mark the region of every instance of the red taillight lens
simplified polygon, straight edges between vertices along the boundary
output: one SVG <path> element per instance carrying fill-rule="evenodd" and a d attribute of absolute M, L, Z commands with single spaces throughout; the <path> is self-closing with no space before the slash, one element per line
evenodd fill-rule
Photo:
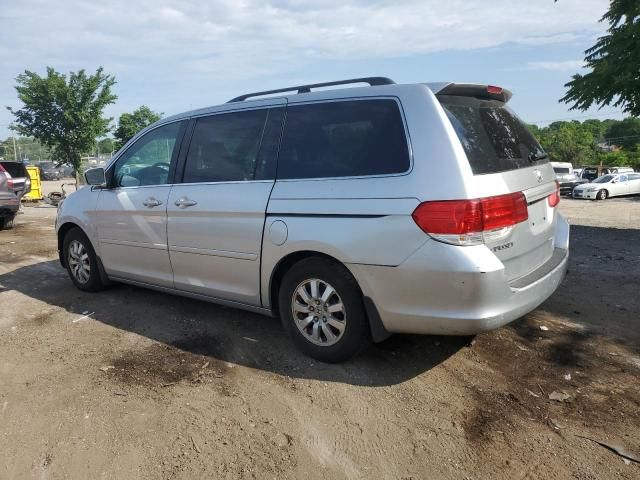
<path fill-rule="evenodd" d="M 460 235 L 498 229 L 514 225 L 528 219 L 528 213 L 526 199 L 520 191 L 516 193 L 479 199 L 424 202 L 417 207 L 412 216 L 417 225 L 426 233 L 435 234 Z"/>
<path fill-rule="evenodd" d="M 487 85 L 487 92 L 491 94 L 500 94 L 503 92 L 503 88 L 498 86 L 489 85 L 488 87 Z"/>
<path fill-rule="evenodd" d="M 560 201 L 560 187 L 558 181 L 556 181 L 556 191 L 552 193 L 552 194 L 548 196 L 548 203 L 550 207 L 554 207 L 558 205 Z"/>

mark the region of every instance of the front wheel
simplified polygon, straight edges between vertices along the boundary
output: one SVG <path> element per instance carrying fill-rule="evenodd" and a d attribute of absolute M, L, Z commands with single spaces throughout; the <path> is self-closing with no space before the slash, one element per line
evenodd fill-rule
<path fill-rule="evenodd" d="M 91 292 L 102 290 L 107 286 L 101 279 L 97 257 L 89 239 L 79 228 L 74 228 L 65 235 L 63 245 L 63 249 L 65 264 L 69 276 L 76 287 L 81 290 Z"/>
<path fill-rule="evenodd" d="M 308 355 L 318 360 L 329 363 L 342 362 L 354 356 L 371 341 L 369 329 L 359 287 L 350 272 L 340 263 L 322 258 L 315 257 L 302 260 L 293 266 L 284 276 L 279 293 L 279 310 L 284 326 L 300 349 Z"/>
<path fill-rule="evenodd" d="M 603 189 L 599 191 L 598 192 L 596 198 L 599 200 L 606 200 L 608 196 L 608 194 L 607 190 Z"/>

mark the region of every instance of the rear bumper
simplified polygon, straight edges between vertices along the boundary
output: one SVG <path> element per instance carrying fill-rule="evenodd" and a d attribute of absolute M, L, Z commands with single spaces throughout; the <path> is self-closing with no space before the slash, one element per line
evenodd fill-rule
<path fill-rule="evenodd" d="M 523 277 L 510 282 L 506 277 L 502 263 L 484 246 L 460 247 L 429 241 L 405 262 L 397 267 L 349 265 L 366 296 L 371 298 L 376 306 L 385 329 L 390 332 L 407 333 L 457 335 L 471 335 L 498 328 L 530 312 L 547 299 L 558 287 L 566 274 L 568 259 L 569 227 L 566 221 L 558 214 L 554 254 L 548 261 L 536 270 Z"/>

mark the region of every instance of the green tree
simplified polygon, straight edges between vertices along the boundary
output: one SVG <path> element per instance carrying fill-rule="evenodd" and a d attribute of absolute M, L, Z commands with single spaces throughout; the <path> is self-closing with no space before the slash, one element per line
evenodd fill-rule
<path fill-rule="evenodd" d="M 143 105 L 131 113 L 125 113 L 120 116 L 118 121 L 118 125 L 114 133 L 114 136 L 116 140 L 116 148 L 120 148 L 138 132 L 147 126 L 159 120 L 162 114 L 153 111 L 148 107 Z"/>
<path fill-rule="evenodd" d="M 571 122 L 555 122 L 540 130 L 536 136 L 552 161 L 565 162 L 571 162 L 574 166 L 595 163 L 597 154 L 596 145 L 596 141 L 589 128 L 576 121 Z"/>
<path fill-rule="evenodd" d="M 23 108 L 17 110 L 7 107 L 15 118 L 15 128 L 20 134 L 32 137 L 52 149 L 55 159 L 59 163 L 70 163 L 76 172 L 80 171 L 81 155 L 94 149 L 96 139 L 106 133 L 111 119 L 103 116 L 104 108 L 115 101 L 117 96 L 112 93 L 111 88 L 116 83 L 114 77 L 104 74 L 102 67 L 90 76 L 83 70 L 69 73 L 68 77 L 57 72 L 52 67 L 47 67 L 47 75 L 42 77 L 36 73 L 27 70 L 16 78 L 16 89 L 19 99 L 23 104 Z"/>
<path fill-rule="evenodd" d="M 572 105 L 571 109 L 586 110 L 594 104 L 601 106 L 613 105 L 634 116 L 640 116 L 640 2 L 636 0 L 612 0 L 609 9 L 601 20 L 609 23 L 608 34 L 599 38 L 594 46 L 585 51 L 585 64 L 591 71 L 583 75 L 579 74 L 574 75 L 572 80 L 565 85 L 568 89 L 566 95 L 559 100 Z"/>
<path fill-rule="evenodd" d="M 621 121 L 613 123 L 608 129 L 606 133 L 606 139 L 609 144 L 617 145 L 622 147 L 626 150 L 630 150 L 634 149 L 636 145 L 640 144 L 640 118 L 628 117 Z"/>
<path fill-rule="evenodd" d="M 115 142 L 113 138 L 111 138 L 107 137 L 100 140 L 97 143 L 98 150 L 100 154 L 111 154 L 115 149 Z"/>
<path fill-rule="evenodd" d="M 43 145 L 34 138 L 18 136 L 16 137 L 9 137 L 3 141 L 0 141 L 0 157 L 6 160 L 15 160 L 23 162 L 28 160 L 32 162 L 46 161 L 52 158 L 51 150 L 47 146 Z"/>

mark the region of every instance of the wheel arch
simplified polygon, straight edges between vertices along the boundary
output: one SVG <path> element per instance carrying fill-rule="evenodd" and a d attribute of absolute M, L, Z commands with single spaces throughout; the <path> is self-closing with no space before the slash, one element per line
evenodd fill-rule
<path fill-rule="evenodd" d="M 57 243 L 59 259 L 62 266 L 66 268 L 66 264 L 64 259 L 63 248 L 64 239 L 68 232 L 75 228 L 79 229 L 86 235 L 87 235 L 80 225 L 74 222 L 69 221 L 64 223 L 58 228 L 57 235 Z"/>
<path fill-rule="evenodd" d="M 272 272 L 270 277 L 268 290 L 270 307 L 272 312 L 275 317 L 279 317 L 278 297 L 281 284 L 285 274 L 295 264 L 304 259 L 316 257 L 339 263 L 340 265 L 344 266 L 354 279 L 361 295 L 365 309 L 367 320 L 374 342 L 381 342 L 390 336 L 390 333 L 385 329 L 374 302 L 370 297 L 365 296 L 357 278 L 351 270 L 348 265 L 331 255 L 317 251 L 311 250 L 300 250 L 288 254 L 279 260 Z"/>

